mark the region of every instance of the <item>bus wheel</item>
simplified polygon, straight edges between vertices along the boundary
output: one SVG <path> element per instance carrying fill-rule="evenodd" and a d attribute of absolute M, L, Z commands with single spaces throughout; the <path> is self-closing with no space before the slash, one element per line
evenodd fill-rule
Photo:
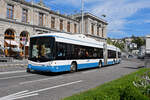
<path fill-rule="evenodd" d="M 73 62 L 71 65 L 71 72 L 76 72 L 77 70 L 77 64 Z"/>
<path fill-rule="evenodd" d="M 98 67 L 101 68 L 102 66 L 102 62 L 100 60 Z"/>

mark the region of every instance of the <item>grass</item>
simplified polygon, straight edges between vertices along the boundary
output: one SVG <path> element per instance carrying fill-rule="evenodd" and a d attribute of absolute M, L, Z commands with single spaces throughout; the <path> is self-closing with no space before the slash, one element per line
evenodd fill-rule
<path fill-rule="evenodd" d="M 150 69 L 142 68 L 144 69 L 141 69 L 135 72 L 128 75 L 122 77 L 118 79 L 104 84 L 97 87 L 81 93 L 73 95 L 73 96 L 62 99 L 65 100 L 150 100 L 146 95 L 142 94 L 142 92 L 137 88 L 133 85 L 133 81 L 135 80 L 135 76 L 138 74 L 139 75 L 145 74 L 144 73 L 149 70 L 150 72 Z"/>

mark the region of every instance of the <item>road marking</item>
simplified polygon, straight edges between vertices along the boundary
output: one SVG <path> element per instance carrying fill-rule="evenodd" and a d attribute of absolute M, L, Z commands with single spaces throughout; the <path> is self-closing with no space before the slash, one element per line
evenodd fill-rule
<path fill-rule="evenodd" d="M 31 75 L 27 75 L 17 76 L 8 77 L 0 78 L 0 80 L 4 80 L 8 79 L 17 78 L 25 77 L 34 76 L 32 73 Z"/>
<path fill-rule="evenodd" d="M 43 81 L 41 82 L 53 79 L 62 78 L 62 76 L 58 76 L 58 77 L 46 78 L 38 80 L 29 81 L 18 83 L 21 85 L 31 83 L 38 82 Z"/>
<path fill-rule="evenodd" d="M 34 94 L 22 96 L 19 96 L 12 99 L 8 99 L 10 100 L 14 100 L 24 98 L 35 96 L 40 95 L 37 93 Z"/>
<path fill-rule="evenodd" d="M 27 95 L 25 94 L 28 94 L 28 90 L 24 90 L 26 91 L 23 91 L 9 95 L 4 97 L 0 98 L 0 100 L 14 100 L 23 98 L 28 97 L 40 95 L 37 93 Z"/>
<path fill-rule="evenodd" d="M 80 81 L 76 81 L 72 82 L 59 85 L 47 88 L 41 89 L 34 91 L 29 92 L 29 90 L 27 90 L 16 93 L 6 96 L 0 98 L 0 100 L 13 100 L 20 99 L 28 97 L 40 95 L 37 93 L 41 92 L 53 89 L 66 86 L 79 83 L 83 82 L 83 80 L 78 80 Z"/>
<path fill-rule="evenodd" d="M 79 81 L 72 82 L 59 85 L 51 87 L 38 90 L 30 92 L 31 93 L 35 93 L 44 91 L 56 88 L 66 86 L 74 84 L 83 82 L 83 80 L 79 80 Z"/>
<path fill-rule="evenodd" d="M 26 72 L 26 70 L 19 70 L 21 71 L 16 71 L 4 72 L 0 72 L 0 75 L 6 74 L 10 74 L 19 73 Z"/>

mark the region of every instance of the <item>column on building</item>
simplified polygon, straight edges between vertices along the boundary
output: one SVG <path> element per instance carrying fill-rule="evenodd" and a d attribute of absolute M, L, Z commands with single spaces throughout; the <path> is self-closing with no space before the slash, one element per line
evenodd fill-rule
<path fill-rule="evenodd" d="M 86 33 L 91 34 L 91 30 L 92 26 L 91 28 L 91 22 L 89 18 L 88 19 L 87 31 L 89 31 Z"/>
<path fill-rule="evenodd" d="M 67 20 L 65 18 L 63 21 L 64 28 L 63 26 L 63 31 L 66 32 L 67 32 Z"/>
<path fill-rule="evenodd" d="M 49 13 L 47 17 L 48 28 L 51 28 L 51 15 Z"/>
<path fill-rule="evenodd" d="M 99 36 L 102 37 L 102 24 L 99 24 Z"/>
<path fill-rule="evenodd" d="M 7 13 L 7 4 L 5 0 L 0 0 L 0 8 L 1 6 L 0 11 L 0 18 L 5 18 Z M 1 9 L 4 8 L 6 9 Z"/>
<path fill-rule="evenodd" d="M 97 36 L 97 23 L 98 22 L 94 21 L 94 35 Z"/>
<path fill-rule="evenodd" d="M 91 24 L 91 35 L 94 35 L 95 31 L 94 25 L 95 26 L 93 22 Z"/>
<path fill-rule="evenodd" d="M 48 14 L 44 14 L 43 19 L 43 25 L 44 27 L 48 27 Z"/>
<path fill-rule="evenodd" d="M 73 33 L 74 33 L 74 22 L 72 21 L 70 21 L 70 32 Z"/>
<path fill-rule="evenodd" d="M 29 8 L 28 11 L 28 20 L 29 24 L 33 25 L 34 24 L 33 21 L 33 11 L 34 9 L 33 8 Z"/>
<path fill-rule="evenodd" d="M 88 34 L 89 30 L 88 32 L 89 27 L 88 29 L 89 23 L 88 18 L 85 18 L 85 23 L 84 28 L 85 34 Z"/>
<path fill-rule="evenodd" d="M 55 24 L 56 28 L 55 26 L 56 30 L 60 30 L 60 17 L 56 16 L 58 17 L 55 17 L 56 21 L 55 19 Z"/>
<path fill-rule="evenodd" d="M 106 38 L 106 25 L 103 25 L 102 28 L 102 37 L 105 38 Z"/>
<path fill-rule="evenodd" d="M 40 12 L 36 11 L 36 9 L 34 9 L 33 18 L 34 25 L 38 25 L 39 23 L 39 13 Z"/>
<path fill-rule="evenodd" d="M 97 36 L 100 36 L 100 26 L 98 22 L 97 25 Z"/>
<path fill-rule="evenodd" d="M 74 35 L 76 33 L 78 33 L 78 25 L 75 21 L 73 24 L 73 31 Z"/>

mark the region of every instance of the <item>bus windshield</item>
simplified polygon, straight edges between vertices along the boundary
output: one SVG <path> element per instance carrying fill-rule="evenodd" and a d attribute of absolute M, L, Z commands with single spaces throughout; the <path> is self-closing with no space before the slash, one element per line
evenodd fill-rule
<path fill-rule="evenodd" d="M 29 57 L 29 60 L 37 62 L 45 62 L 53 60 L 54 57 L 53 56 L 54 40 L 54 38 L 52 37 L 33 37 L 35 38 L 31 38 L 30 41 Z"/>

